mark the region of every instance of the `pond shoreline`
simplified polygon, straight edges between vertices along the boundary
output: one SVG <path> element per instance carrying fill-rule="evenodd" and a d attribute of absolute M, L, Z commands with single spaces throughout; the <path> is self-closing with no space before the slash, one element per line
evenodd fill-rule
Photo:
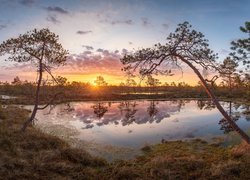
<path fill-rule="evenodd" d="M 195 100 L 188 99 L 162 100 L 152 100 L 138 99 L 140 100 L 116 101 L 85 101 L 65 103 L 60 104 L 55 107 L 47 115 L 47 110 L 39 111 L 37 115 L 38 120 L 36 124 L 42 124 L 46 126 L 44 129 L 51 132 L 54 136 L 56 131 L 59 136 L 67 132 L 63 127 L 72 127 L 74 131 L 80 133 L 74 137 L 79 138 L 78 142 L 82 141 L 90 150 L 92 155 L 100 151 L 101 147 L 110 146 L 115 148 L 109 148 L 118 151 L 113 155 L 117 157 L 121 151 L 117 149 L 127 148 L 138 149 L 142 148 L 145 144 L 149 145 L 161 143 L 161 141 L 190 140 L 198 138 L 208 141 L 212 141 L 215 137 L 226 138 L 224 145 L 227 146 L 232 143 L 237 144 L 239 139 L 234 135 L 223 135 L 223 130 L 220 130 L 220 116 L 214 106 L 207 99 L 199 103 Z M 245 131 L 248 125 L 244 120 L 245 116 L 239 120 L 239 124 Z M 104 157 L 109 157 L 108 153 L 102 153 Z M 227 107 L 229 103 L 221 102 Z"/>
<path fill-rule="evenodd" d="M 165 179 L 170 177 L 174 179 L 183 179 L 187 178 L 196 179 L 247 179 L 250 175 L 249 171 L 250 165 L 250 146 L 243 143 L 239 145 L 225 148 L 220 146 L 218 143 L 210 144 L 202 140 L 197 139 L 189 142 L 179 141 L 166 142 L 151 146 L 145 146 L 143 149 L 143 154 L 131 160 L 108 163 L 105 160 L 91 156 L 82 149 L 70 147 L 66 142 L 54 136 L 43 133 L 30 125 L 25 133 L 20 133 L 19 129 L 28 115 L 27 110 L 22 109 L 15 107 L 8 106 L 5 110 L 0 109 L 1 120 L 0 139 L 1 146 L 0 150 L 1 156 L 1 161 L 0 176 L 9 179 L 58 179 L 62 178 L 75 179 L 123 179 Z"/>
<path fill-rule="evenodd" d="M 68 98 L 63 99 L 63 97 L 59 99 L 60 98 L 55 99 L 54 103 L 52 104 L 57 104 L 73 102 L 89 102 L 94 101 L 92 102 L 103 101 L 113 102 L 118 101 L 122 101 L 143 100 L 150 100 L 161 101 L 182 100 L 201 100 L 208 101 L 212 99 L 208 97 L 162 97 L 155 94 L 156 96 L 149 95 L 143 96 L 132 95 L 118 96 L 100 96 L 102 97 L 91 96 L 79 98 L 72 98 L 66 99 Z M 1 99 L 0 97 L 0 103 L 3 104 L 11 104 L 30 105 L 34 105 L 34 99 L 24 96 L 12 96 L 16 98 L 5 99 Z M 237 102 L 246 104 L 250 104 L 249 100 L 245 98 L 234 98 L 218 97 L 217 99 L 220 101 L 226 101 Z M 45 104 L 50 101 L 43 98 L 41 98 L 40 102 L 40 106 Z M 13 97 L 10 95 L 6 95 L 11 97 Z"/>
<path fill-rule="evenodd" d="M 117 161 L 109 163 L 102 159 L 91 156 L 82 149 L 70 147 L 66 142 L 54 136 L 46 134 L 37 129 L 32 126 L 28 126 L 26 133 L 21 133 L 19 129 L 28 115 L 28 111 L 15 107 L 8 106 L 7 109 L 0 109 L 0 116 L 3 121 L 0 121 L 0 154 L 1 152 L 0 161 L 1 165 L 0 172 L 0 176 L 9 179 L 58 179 L 62 178 L 71 179 L 138 179 L 167 179 L 170 177 L 174 179 L 183 179 L 187 178 L 194 179 L 245 179 L 249 178 L 250 174 L 249 170 L 250 166 L 250 146 L 243 143 L 239 145 L 225 148 L 220 146 L 216 143 L 212 144 L 197 139 L 189 142 L 178 141 L 166 142 L 152 146 L 147 146 L 143 148 L 143 154 L 131 160 L 123 161 Z"/>

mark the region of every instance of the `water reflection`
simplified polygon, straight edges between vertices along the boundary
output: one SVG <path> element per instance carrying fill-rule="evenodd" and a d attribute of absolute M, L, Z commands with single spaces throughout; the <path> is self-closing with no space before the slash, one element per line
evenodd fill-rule
<path fill-rule="evenodd" d="M 215 108 L 216 108 L 213 102 L 212 101 L 204 100 L 197 100 L 197 105 L 201 111 L 202 110 L 204 109 L 205 110 L 211 110 Z"/>
<path fill-rule="evenodd" d="M 157 106 L 158 102 L 152 101 L 151 100 L 149 107 L 148 106 L 147 111 L 150 117 L 153 119 L 159 111 L 158 110 L 156 106 Z"/>
<path fill-rule="evenodd" d="M 122 126 L 127 126 L 134 123 L 137 124 L 154 123 L 160 123 L 163 119 L 168 118 L 173 114 L 181 111 L 181 110 L 185 105 L 186 103 L 190 103 L 190 100 L 159 101 L 154 100 L 150 101 L 145 101 L 141 102 L 133 101 L 111 102 L 102 102 L 92 103 L 92 105 L 88 106 L 80 104 L 73 108 L 69 103 L 65 104 L 65 108 L 60 108 L 60 115 L 71 112 L 75 113 L 75 117 L 79 118 L 86 126 L 83 127 L 83 129 L 88 129 L 92 128 L 96 126 L 100 126 L 112 124 L 118 125 L 121 123 Z M 222 105 L 226 108 L 228 113 L 233 120 L 238 121 L 243 115 L 247 121 L 250 121 L 249 112 L 249 105 L 241 105 L 236 103 L 228 102 L 222 102 Z M 212 101 L 206 100 L 197 100 L 196 103 L 198 109 L 202 111 L 210 111 L 216 108 Z M 232 127 L 228 123 L 228 121 L 223 118 L 217 123 L 220 125 L 220 129 L 226 133 L 233 131 Z M 54 108 L 49 110 L 51 111 L 55 108 Z M 175 122 L 179 122 L 176 119 Z"/>
<path fill-rule="evenodd" d="M 55 123 L 58 124 L 73 125 L 81 134 L 81 138 L 85 140 L 100 142 L 104 142 L 116 145 L 129 145 L 127 146 L 142 145 L 145 143 L 158 143 L 163 139 L 168 140 L 172 140 L 190 138 L 211 137 L 232 131 L 232 129 L 218 111 L 211 101 L 203 100 L 196 101 L 192 100 L 156 101 L 158 100 L 139 100 L 137 101 L 122 101 L 106 102 L 102 101 L 98 102 L 77 102 L 58 105 L 51 110 L 47 109 L 39 113 L 37 117 L 40 120 L 47 124 Z M 221 102 L 222 105 L 242 129 L 246 130 L 250 128 L 249 115 L 250 117 L 249 105 L 245 105 L 229 102 Z M 49 110 L 52 113 L 48 114 Z M 38 123 L 43 122 L 39 120 Z"/>
<path fill-rule="evenodd" d="M 121 121 L 123 126 L 128 125 L 132 123 L 136 120 L 135 118 L 135 114 L 137 111 L 136 106 L 137 106 L 136 102 L 126 101 L 125 102 L 121 102 L 118 106 L 119 110 L 120 108 L 121 116 L 123 116 L 122 120 Z"/>
<path fill-rule="evenodd" d="M 97 103 L 92 106 L 90 107 L 94 109 L 94 114 L 96 114 L 96 115 L 100 120 L 108 110 L 108 107 L 104 105 L 106 104 L 104 103 Z"/>
<path fill-rule="evenodd" d="M 250 106 L 246 105 L 241 106 L 241 105 L 236 103 L 234 104 L 233 105 L 232 101 L 228 101 L 230 102 L 226 102 L 226 106 L 225 104 L 223 105 L 227 107 L 227 112 L 228 114 L 234 122 L 236 122 L 242 117 L 240 116 L 244 116 L 244 112 L 246 112 L 249 107 Z M 223 118 L 219 121 L 219 125 L 222 127 L 220 129 L 225 133 L 230 133 L 228 132 L 234 131 L 234 129 L 225 118 Z M 249 117 L 245 116 L 246 121 Z"/>
<path fill-rule="evenodd" d="M 84 126 L 83 129 L 87 129 L 92 128 L 95 126 L 101 126 L 111 124 L 117 125 L 121 123 L 122 126 L 127 126 L 134 123 L 137 124 L 154 123 L 160 123 L 164 118 L 168 118 L 171 116 L 170 113 L 180 112 L 180 109 L 184 106 L 187 101 L 139 101 L 141 102 L 133 101 L 124 101 L 120 102 L 103 102 L 91 103 L 81 103 L 73 106 L 69 104 L 64 104 L 65 108 L 60 107 L 58 114 L 65 114 L 74 113 L 73 116 L 83 122 Z"/>

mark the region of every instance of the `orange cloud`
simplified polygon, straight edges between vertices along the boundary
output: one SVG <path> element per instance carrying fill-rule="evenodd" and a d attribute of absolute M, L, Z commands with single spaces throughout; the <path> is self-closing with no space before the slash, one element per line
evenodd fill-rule
<path fill-rule="evenodd" d="M 126 78 L 124 72 L 120 70 L 123 68 L 120 59 L 127 50 L 117 51 L 112 52 L 107 50 L 101 49 L 94 51 L 94 49 L 90 49 L 92 50 L 87 50 L 79 54 L 73 54 L 69 56 L 66 65 L 53 70 L 53 74 L 56 76 L 58 75 L 66 77 L 70 81 L 77 81 L 88 82 L 93 83 L 97 76 L 103 76 L 105 80 L 108 84 L 118 85 L 122 82 L 125 82 Z M 36 69 L 29 64 L 20 64 L 16 63 L 2 71 L 2 74 L 6 74 L 5 76 L 1 76 L 1 81 L 6 80 L 11 81 L 15 76 L 19 76 L 23 80 L 35 81 L 36 77 Z M 197 85 L 198 79 L 190 69 L 183 67 L 184 73 L 182 77 L 181 72 L 176 69 L 173 69 L 174 76 L 154 76 L 157 78 L 163 83 L 167 82 L 168 83 L 174 82 L 177 84 L 183 81 L 191 85 Z M 141 79 L 135 78 L 136 82 L 139 83 Z"/>

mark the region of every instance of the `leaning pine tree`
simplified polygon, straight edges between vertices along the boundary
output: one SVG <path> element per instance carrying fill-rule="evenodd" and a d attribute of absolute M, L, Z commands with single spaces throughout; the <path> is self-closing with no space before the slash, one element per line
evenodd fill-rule
<path fill-rule="evenodd" d="M 124 65 L 124 70 L 132 73 L 139 69 L 140 75 L 145 76 L 150 74 L 155 73 L 171 74 L 171 68 L 175 65 L 179 67 L 183 64 L 185 64 L 189 66 L 199 78 L 203 87 L 218 109 L 223 116 L 228 122 L 231 127 L 240 134 L 241 137 L 250 145 L 250 139 L 246 133 L 240 129 L 223 108 L 220 104 L 215 95 L 212 88 L 208 84 L 198 69 L 202 68 L 207 70 L 210 69 L 219 70 L 217 65 L 215 61 L 216 59 L 216 54 L 214 54 L 212 50 L 209 49 L 208 40 L 204 38 L 204 35 L 200 32 L 191 29 L 191 25 L 187 22 L 183 23 L 178 25 L 177 29 L 167 37 L 167 41 L 166 44 L 156 44 L 153 48 L 149 48 L 143 49 L 137 51 L 132 54 L 128 54 L 124 56 L 121 60 Z"/>
<path fill-rule="evenodd" d="M 35 65 L 37 69 L 38 77 L 35 95 L 35 104 L 32 112 L 30 117 L 24 122 L 22 129 L 23 132 L 27 127 L 34 119 L 38 110 L 47 107 L 49 103 L 53 101 L 56 96 L 49 101 L 48 104 L 43 107 L 39 107 L 39 96 L 42 82 L 43 78 L 43 73 L 46 72 L 50 75 L 54 81 L 56 81 L 51 72 L 51 70 L 53 67 L 61 65 L 65 63 L 68 52 L 69 51 L 65 50 L 59 42 L 59 37 L 52 32 L 48 29 L 44 29 L 38 30 L 35 29 L 33 30 L 21 35 L 17 38 L 12 38 L 5 41 L 0 44 L 0 55 L 8 55 L 6 60 L 13 61 L 20 63 L 30 62 Z"/>

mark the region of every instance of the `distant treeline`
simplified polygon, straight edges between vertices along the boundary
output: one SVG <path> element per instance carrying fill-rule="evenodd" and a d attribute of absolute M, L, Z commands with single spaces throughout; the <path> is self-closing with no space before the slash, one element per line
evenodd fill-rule
<path fill-rule="evenodd" d="M 180 83 L 177 85 L 174 83 L 162 85 L 154 86 L 128 86 L 124 85 L 116 86 L 112 85 L 98 86 L 93 86 L 88 83 L 78 82 L 66 82 L 68 83 L 54 85 L 45 83 L 41 86 L 40 99 L 41 104 L 46 102 L 58 93 L 58 96 L 55 101 L 58 102 L 70 101 L 89 100 L 113 100 L 136 99 L 147 99 L 184 98 L 208 98 L 206 93 L 201 85 L 191 86 L 185 83 Z M 35 94 L 36 87 L 36 83 L 25 81 L 14 81 L 10 83 L 5 82 L 0 84 L 0 94 L 5 95 L 17 96 L 20 98 L 8 100 L 10 101 L 14 101 L 14 103 L 23 103 L 32 104 Z M 250 100 L 250 84 L 243 84 L 239 85 L 235 84 L 230 87 L 222 85 L 218 86 L 215 83 L 212 87 L 215 91 L 216 95 L 220 98 L 242 98 Z"/>

